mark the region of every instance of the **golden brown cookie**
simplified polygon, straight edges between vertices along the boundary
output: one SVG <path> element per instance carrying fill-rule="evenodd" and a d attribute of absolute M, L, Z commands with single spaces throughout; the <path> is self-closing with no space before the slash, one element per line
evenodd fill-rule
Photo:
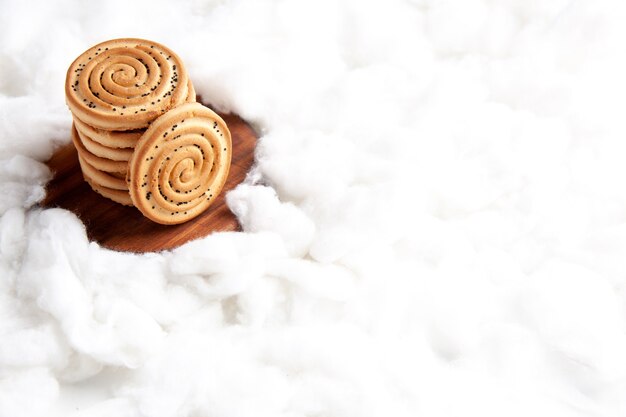
<path fill-rule="evenodd" d="M 131 157 L 133 150 L 132 148 L 112 148 L 104 145 L 90 138 L 87 133 L 79 129 L 78 124 L 75 124 L 79 138 L 86 149 L 94 155 L 103 158 L 109 159 L 115 161 L 123 161 L 127 162 Z"/>
<path fill-rule="evenodd" d="M 168 48 L 156 42 L 140 39 L 124 38 L 107 41 L 94 46 L 83 53 L 73 62 L 67 72 L 65 89 L 67 104 L 74 115 L 85 123 L 99 129 L 121 131 L 145 128 L 153 120 L 170 109 L 185 102 L 189 94 L 188 75 L 180 58 Z"/>
<path fill-rule="evenodd" d="M 98 129 L 83 122 L 79 118 L 75 116 L 74 123 L 86 148 L 96 155 L 116 160 L 128 160 L 129 154 L 137 141 L 146 129 L 139 129 L 127 131 L 113 131 Z M 196 102 L 196 97 L 195 90 L 190 80 L 188 82 L 188 93 L 186 102 Z M 107 149 L 110 148 L 131 148 L 121 152 L 113 154 Z M 106 149 L 97 146 L 97 144 L 103 145 Z"/>
<path fill-rule="evenodd" d="M 192 80 L 189 80 L 188 85 L 188 89 L 186 101 L 187 103 L 196 102 L 196 97 L 197 97 L 195 89 L 191 81 Z"/>
<path fill-rule="evenodd" d="M 128 206 L 132 206 L 133 204 L 128 191 L 118 190 L 102 186 L 92 181 L 90 177 L 84 173 L 83 174 L 85 180 L 90 186 L 94 191 L 98 193 L 104 197 L 121 204 Z"/>
<path fill-rule="evenodd" d="M 92 153 L 84 146 L 76 129 L 75 125 L 72 125 L 71 134 L 71 139 L 74 144 L 80 157 L 81 157 L 97 170 L 103 171 L 111 173 L 127 172 L 128 168 L 128 161 L 116 161 L 109 159 L 100 157 Z"/>
<path fill-rule="evenodd" d="M 98 185 L 112 189 L 119 190 L 128 191 L 128 186 L 124 178 L 122 177 L 98 170 L 87 162 L 79 155 L 78 157 L 81 170 L 85 176 L 89 177 L 90 180 Z"/>
<path fill-rule="evenodd" d="M 188 103 L 172 109 L 155 120 L 138 141 L 129 164 L 128 178 L 130 195 L 134 205 L 147 217 L 156 222 L 163 224 L 178 224 L 189 220 L 200 214 L 210 206 L 222 189 L 229 171 L 232 152 L 231 135 L 225 123 L 216 113 L 198 103 Z"/>
<path fill-rule="evenodd" d="M 95 128 L 83 122 L 75 116 L 74 118 L 74 124 L 79 133 L 87 136 L 91 139 L 109 148 L 128 148 L 132 149 L 145 130 L 146 129 L 142 129 L 127 131 L 109 131 Z"/>

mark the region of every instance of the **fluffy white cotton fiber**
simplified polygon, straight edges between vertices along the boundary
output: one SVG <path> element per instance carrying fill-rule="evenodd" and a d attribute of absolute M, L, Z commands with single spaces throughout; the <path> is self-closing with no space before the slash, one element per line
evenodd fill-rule
<path fill-rule="evenodd" d="M 112 1 L 96 4 L 65 0 L 36 3 L 0 1 L 0 396 L 0 417 L 31 416 L 287 416 L 617 416 L 626 414 L 626 228 L 626 153 L 624 120 L 626 8 L 620 1 L 524 0 L 262 1 Z M 198 92 L 218 109 L 240 113 L 260 132 L 253 172 L 226 199 L 245 232 L 215 234 L 165 253 L 134 254 L 109 251 L 89 242 L 79 219 L 65 210 L 37 208 L 51 174 L 44 163 L 59 145 L 68 143 L 71 120 L 62 95 L 65 72 L 72 60 L 90 45 L 109 38 L 133 36 L 153 39 L 172 47 L 185 61 Z"/>
<path fill-rule="evenodd" d="M 229 207 L 238 218 L 243 228 L 250 232 L 272 232 L 278 234 L 283 240 L 287 248 L 289 255 L 299 257 L 306 256 L 315 233 L 315 224 L 304 213 L 291 203 L 281 203 L 272 189 L 268 187 L 241 185 L 229 194 L 227 200 Z"/>

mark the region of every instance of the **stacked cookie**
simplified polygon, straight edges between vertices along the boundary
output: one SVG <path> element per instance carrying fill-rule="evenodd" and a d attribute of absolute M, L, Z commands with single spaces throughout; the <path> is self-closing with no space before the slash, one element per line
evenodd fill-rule
<path fill-rule="evenodd" d="M 77 150 L 83 176 L 93 190 L 116 202 L 137 207 L 146 217 L 163 224 L 177 224 L 195 217 L 209 206 L 222 189 L 229 170 L 232 150 L 230 133 L 224 121 L 211 110 L 195 102 L 195 91 L 181 60 L 173 51 L 155 42 L 138 39 L 116 39 L 99 44 L 82 53 L 70 66 L 66 80 L 66 99 L 73 116 L 72 140 Z"/>

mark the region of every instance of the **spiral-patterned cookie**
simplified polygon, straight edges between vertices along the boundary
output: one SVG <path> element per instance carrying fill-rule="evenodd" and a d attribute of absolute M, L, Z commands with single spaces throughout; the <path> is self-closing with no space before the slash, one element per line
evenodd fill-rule
<path fill-rule="evenodd" d="M 71 65 L 66 75 L 66 99 L 71 112 L 83 122 L 93 127 L 106 130 L 128 130 L 145 128 L 157 117 L 168 110 L 184 102 L 189 95 L 188 75 L 180 58 L 172 51 L 164 46 L 152 41 L 126 38 L 107 41 L 94 46 L 79 56 Z"/>
<path fill-rule="evenodd" d="M 84 159 L 79 156 L 79 161 L 84 178 L 93 190 L 103 196 L 123 205 L 132 206 L 133 204 L 126 186 L 124 179 L 99 171 L 89 165 Z"/>
<path fill-rule="evenodd" d="M 132 206 L 133 204 L 128 191 L 128 187 L 125 180 L 128 162 L 121 162 L 109 161 L 103 158 L 98 157 L 92 154 L 83 147 L 77 131 L 72 125 L 72 139 L 78 151 L 78 158 L 83 176 L 93 190 L 105 197 L 124 205 Z M 104 168 L 108 168 L 109 172 L 99 169 L 88 161 L 94 162 L 101 167 L 104 163 Z M 121 166 L 115 165 L 120 164 Z"/>
<path fill-rule="evenodd" d="M 78 135 L 84 147 L 91 153 L 96 156 L 109 159 L 113 161 L 128 161 L 132 154 L 134 148 L 114 148 L 103 145 L 93 139 L 85 133 L 77 128 Z M 142 136 L 138 133 L 138 137 Z"/>
<path fill-rule="evenodd" d="M 85 147 L 91 152 L 97 156 L 114 160 L 128 160 L 137 141 L 145 131 L 145 129 L 139 129 L 127 131 L 113 131 L 98 129 L 91 126 L 81 121 L 78 117 L 74 117 L 74 124 Z M 188 95 L 185 102 L 196 102 L 196 92 L 190 80 L 188 83 Z"/>
<path fill-rule="evenodd" d="M 109 131 L 95 128 L 86 124 L 76 117 L 74 117 L 74 125 L 81 136 L 87 136 L 92 140 L 108 148 L 119 149 L 129 149 L 132 151 L 136 143 L 146 129 L 131 130 L 129 131 Z"/>
<path fill-rule="evenodd" d="M 87 162 L 79 155 L 78 157 L 81 168 L 81 170 L 85 176 L 89 177 L 92 181 L 102 186 L 112 189 L 124 191 L 128 191 L 128 186 L 125 180 L 125 175 L 121 175 L 121 173 L 109 173 L 98 170 Z"/>
<path fill-rule="evenodd" d="M 194 218 L 209 207 L 221 191 L 226 180 L 230 166 L 232 151 L 231 135 L 224 121 L 214 112 L 198 103 L 188 103 L 169 111 L 154 121 L 138 141 L 130 161 L 128 177 L 130 194 L 134 205 L 147 217 L 156 222 L 163 224 L 178 224 Z"/>
<path fill-rule="evenodd" d="M 88 150 L 83 143 L 79 133 L 74 125 L 72 125 L 71 134 L 71 138 L 79 156 L 89 163 L 90 165 L 99 170 L 110 173 L 126 173 L 128 169 L 128 161 L 118 161 L 96 155 Z"/>
<path fill-rule="evenodd" d="M 106 187 L 101 185 L 96 182 L 87 174 L 83 172 L 83 176 L 85 180 L 90 186 L 93 190 L 102 196 L 122 205 L 131 206 L 133 205 L 132 201 L 129 195 L 127 190 L 118 190 Z"/>

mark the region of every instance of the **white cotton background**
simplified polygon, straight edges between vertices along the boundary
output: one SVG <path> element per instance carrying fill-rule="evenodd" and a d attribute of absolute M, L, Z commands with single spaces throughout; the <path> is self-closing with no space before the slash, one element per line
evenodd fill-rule
<path fill-rule="evenodd" d="M 618 0 L 337 0 L 107 1 L 0 1 L 0 416 L 183 417 L 549 416 L 626 416 L 626 48 L 626 5 Z M 65 71 L 74 58 L 93 44 L 118 36 L 154 39 L 174 49 L 185 62 L 198 93 L 215 108 L 240 114 L 260 132 L 255 165 L 245 182 L 225 197 L 245 232 L 214 234 L 164 253 L 133 254 L 113 252 L 87 240 L 83 224 L 70 211 L 38 208 L 51 175 L 44 162 L 69 139 L 71 120 L 63 95 Z"/>

